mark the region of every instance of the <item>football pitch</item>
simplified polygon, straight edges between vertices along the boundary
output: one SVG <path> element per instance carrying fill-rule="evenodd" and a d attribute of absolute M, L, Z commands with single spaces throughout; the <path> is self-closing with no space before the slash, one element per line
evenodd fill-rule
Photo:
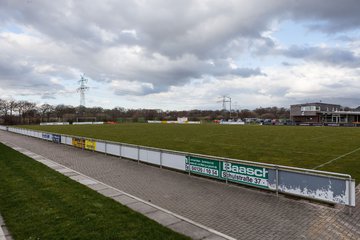
<path fill-rule="evenodd" d="M 79 125 L 57 126 L 23 126 L 30 129 L 73 135 L 140 145 L 223 157 L 289 166 L 328 171 L 351 174 L 354 179 L 360 179 L 360 128 L 332 127 L 271 126 L 246 125 L 242 126 L 228 126 L 213 124 L 194 125 L 178 124 L 132 124 L 102 125 Z"/>

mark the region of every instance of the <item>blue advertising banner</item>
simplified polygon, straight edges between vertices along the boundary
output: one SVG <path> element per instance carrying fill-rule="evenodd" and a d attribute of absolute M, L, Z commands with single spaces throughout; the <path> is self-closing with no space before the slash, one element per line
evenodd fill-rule
<path fill-rule="evenodd" d="M 52 137 L 52 141 L 56 143 L 61 143 L 61 135 L 53 134 Z"/>
<path fill-rule="evenodd" d="M 52 134 L 44 133 L 43 132 L 42 137 L 43 139 L 47 140 L 52 141 Z"/>

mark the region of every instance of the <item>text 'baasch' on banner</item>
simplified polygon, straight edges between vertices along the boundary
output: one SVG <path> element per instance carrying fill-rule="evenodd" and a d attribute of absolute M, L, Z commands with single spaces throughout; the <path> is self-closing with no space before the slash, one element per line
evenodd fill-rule
<path fill-rule="evenodd" d="M 269 188 L 268 177 L 268 170 L 267 168 L 251 166 L 236 163 L 228 162 L 222 162 L 221 171 L 221 178 L 226 179 L 229 181 L 248 184 L 253 185 L 264 188 Z"/>
<path fill-rule="evenodd" d="M 227 180 L 233 182 L 242 183 L 252 185 L 263 188 L 269 188 L 268 175 L 268 169 L 263 167 L 251 166 L 237 163 L 220 161 L 218 160 L 204 158 L 189 156 L 187 156 L 186 161 L 186 170 L 192 173 L 217 178 L 223 180 Z"/>

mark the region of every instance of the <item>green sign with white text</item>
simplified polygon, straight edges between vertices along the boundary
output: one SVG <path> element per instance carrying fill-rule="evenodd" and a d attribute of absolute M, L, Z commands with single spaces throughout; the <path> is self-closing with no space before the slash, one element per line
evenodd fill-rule
<path fill-rule="evenodd" d="M 248 184 L 258 186 L 264 188 L 268 188 L 268 171 L 266 168 L 260 167 L 251 166 L 240 164 L 228 162 L 222 162 L 221 165 L 221 178 L 230 181 Z"/>
<path fill-rule="evenodd" d="M 213 160 L 195 157 L 189 156 L 186 159 L 186 170 L 191 172 L 194 173 L 203 175 L 211 177 L 219 178 L 220 177 L 219 172 L 220 174 L 220 162 L 216 160 Z"/>
<path fill-rule="evenodd" d="M 256 186 L 264 188 L 269 188 L 268 179 L 268 170 L 267 168 L 252 166 L 241 164 L 229 162 L 223 162 L 221 161 L 203 158 L 188 156 L 186 159 L 186 170 L 192 173 L 203 175 L 229 181 L 247 184 Z"/>

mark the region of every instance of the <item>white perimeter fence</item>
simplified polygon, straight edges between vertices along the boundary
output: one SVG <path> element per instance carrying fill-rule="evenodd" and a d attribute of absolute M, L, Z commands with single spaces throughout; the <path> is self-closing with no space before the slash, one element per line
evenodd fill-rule
<path fill-rule="evenodd" d="M 71 124 L 76 125 L 92 125 L 90 124 L 95 125 L 100 125 L 105 123 L 103 122 L 74 122 Z"/>
<path fill-rule="evenodd" d="M 39 124 L 41 125 L 69 125 L 69 122 L 43 122 L 41 123 Z"/>
<path fill-rule="evenodd" d="M 42 139 L 56 143 L 69 145 L 88 150 L 100 152 L 151 164 L 192 174 L 204 176 L 221 180 L 227 183 L 230 182 L 247 185 L 280 193 L 293 195 L 305 198 L 314 199 L 330 203 L 337 203 L 349 206 L 355 206 L 355 182 L 350 175 L 330 172 L 298 168 L 233 159 L 182 152 L 116 142 L 88 138 L 84 137 L 38 131 L 19 128 L 0 126 L 0 130 L 3 130 Z"/>

